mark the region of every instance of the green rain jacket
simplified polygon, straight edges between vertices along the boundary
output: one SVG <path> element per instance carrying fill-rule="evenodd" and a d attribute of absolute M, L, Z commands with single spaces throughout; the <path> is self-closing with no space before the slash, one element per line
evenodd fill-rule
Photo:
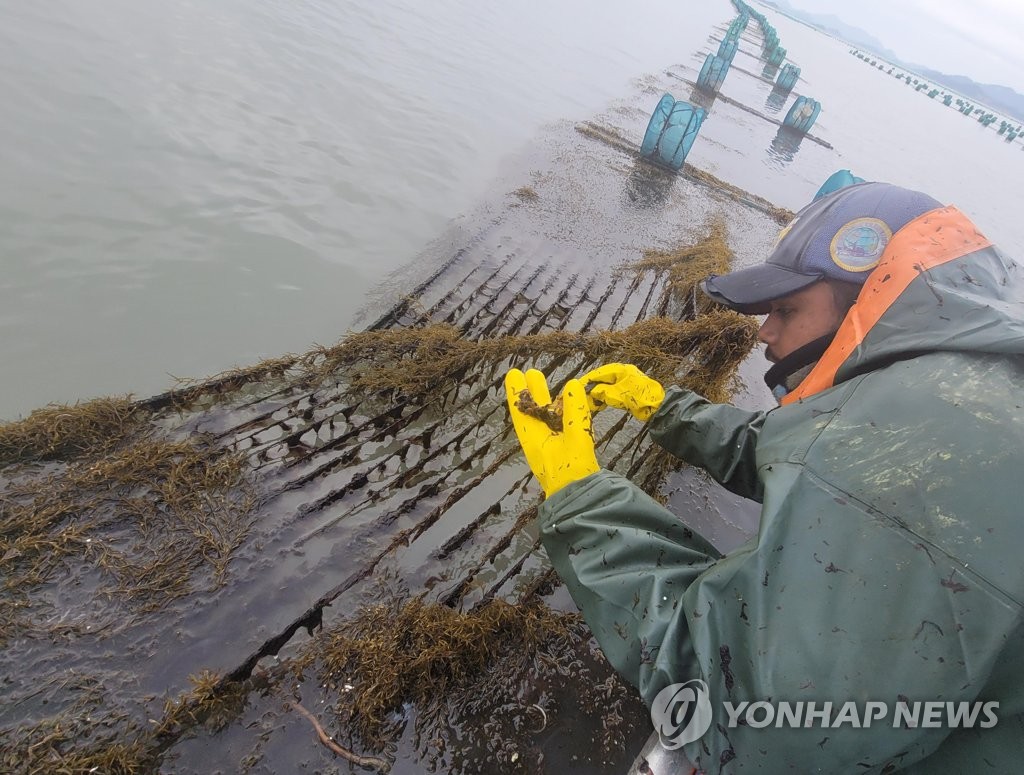
<path fill-rule="evenodd" d="M 758 537 L 725 556 L 629 481 L 606 470 L 555 492 L 540 508 L 543 544 L 612 664 L 650 703 L 663 687 L 698 677 L 707 682 L 714 716 L 710 731 L 684 751 L 704 772 L 1017 772 L 1024 768 L 1024 351 L 1024 271 L 992 245 L 953 207 L 922 215 L 896 233 L 825 356 L 782 406 L 762 413 L 709 402 L 692 392 L 673 388 L 649 424 L 651 435 L 665 449 L 708 472 L 727 489 L 763 504 Z M 834 718 L 844 703 L 886 702 L 887 716 L 858 728 L 852 719 L 833 728 L 728 727 L 724 702 L 833 702 Z M 939 726 L 893 724 L 898 702 L 999 702 L 995 727 L 950 727 L 943 710 Z"/>

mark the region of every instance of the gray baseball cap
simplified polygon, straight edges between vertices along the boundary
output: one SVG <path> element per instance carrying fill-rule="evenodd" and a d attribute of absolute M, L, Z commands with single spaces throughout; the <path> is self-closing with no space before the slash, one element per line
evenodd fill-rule
<path fill-rule="evenodd" d="M 744 314 L 768 314 L 771 301 L 790 295 L 820 280 L 829 278 L 862 285 L 881 258 L 893 234 L 914 219 L 944 205 L 926 194 L 886 183 L 865 182 L 845 187 L 813 202 L 801 210 L 781 232 L 775 247 L 764 264 L 723 275 L 713 275 L 701 284 L 702 289 L 716 301 Z"/>

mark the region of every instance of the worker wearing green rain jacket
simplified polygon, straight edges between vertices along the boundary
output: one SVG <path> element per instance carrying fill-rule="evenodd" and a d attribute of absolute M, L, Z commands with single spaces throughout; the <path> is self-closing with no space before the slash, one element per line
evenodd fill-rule
<path fill-rule="evenodd" d="M 709 730 L 683 750 L 703 772 L 1018 772 L 1024 760 L 1024 274 L 1017 263 L 988 242 L 962 213 L 919 193 L 881 183 L 861 183 L 812 202 L 782 234 L 766 264 L 705 281 L 704 291 L 737 311 L 769 314 L 761 336 L 785 373 L 774 375 L 782 405 L 766 413 L 710 403 L 692 391 L 662 388 L 632 366 L 607 365 L 564 388 L 564 433 L 539 430 L 543 423 L 511 411 L 528 460 L 548 495 L 540 511 L 543 544 L 611 663 L 653 705 L 663 689 L 695 679 L 707 682 L 712 717 Z M 622 476 L 599 469 L 589 436 L 590 408 L 603 402 L 648 420 L 651 437 L 668 451 L 706 470 L 727 489 L 763 504 L 758 537 L 725 556 Z M 835 282 L 861 285 L 859 297 L 832 332 L 784 331 L 802 313 L 786 306 Z M 764 724 L 767 708 L 749 717 L 736 710 L 744 703 L 810 703 L 833 703 L 830 715 Z M 526 388 L 548 401 L 543 375 L 512 370 L 506 381 L 510 404 Z M 859 712 L 840 720 L 838 711 L 851 701 Z"/>

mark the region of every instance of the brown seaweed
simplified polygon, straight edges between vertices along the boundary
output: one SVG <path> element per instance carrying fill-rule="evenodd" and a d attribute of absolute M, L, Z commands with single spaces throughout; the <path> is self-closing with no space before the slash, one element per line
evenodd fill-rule
<path fill-rule="evenodd" d="M 541 406 L 535 400 L 529 390 L 523 390 L 517 398 L 516 407 L 521 412 L 544 422 L 552 431 L 557 433 L 563 431 L 562 408 L 562 396 L 556 397 L 551 403 Z"/>

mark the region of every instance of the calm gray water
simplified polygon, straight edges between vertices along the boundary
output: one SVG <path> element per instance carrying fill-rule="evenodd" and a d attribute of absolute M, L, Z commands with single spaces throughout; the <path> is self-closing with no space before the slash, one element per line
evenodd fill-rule
<path fill-rule="evenodd" d="M 335 341 L 360 320 L 359 311 L 376 285 L 411 262 L 425 245 L 502 181 L 507 161 L 553 121 L 590 119 L 644 75 L 672 67 L 693 79 L 712 30 L 735 16 L 731 3 L 646 0 L 628 5 L 570 0 L 503 4 L 456 0 L 373 2 L 362 0 L 51 1 L 42 5 L 1 0 L 4 24 L 0 29 L 0 246 L 0 361 L 3 365 L 0 418 L 13 419 L 40 405 L 115 393 L 151 394 L 169 388 L 174 376 L 201 377 L 266 357 Z M 1016 250 L 1024 241 L 1016 188 L 1024 157 L 1015 145 L 849 55 L 847 46 L 769 13 L 805 81 L 796 90 L 821 100 L 824 110 L 813 132 L 835 146 L 832 152 L 806 142 L 795 152 L 763 143 L 749 147 L 741 128 L 709 118 L 688 161 L 794 210 L 837 168 L 850 167 L 858 175 L 919 187 L 967 211 L 991 237 Z M 742 77 L 729 76 L 723 93 L 764 111 L 763 100 Z M 736 64 L 760 72 L 757 61 L 741 54 Z"/>

